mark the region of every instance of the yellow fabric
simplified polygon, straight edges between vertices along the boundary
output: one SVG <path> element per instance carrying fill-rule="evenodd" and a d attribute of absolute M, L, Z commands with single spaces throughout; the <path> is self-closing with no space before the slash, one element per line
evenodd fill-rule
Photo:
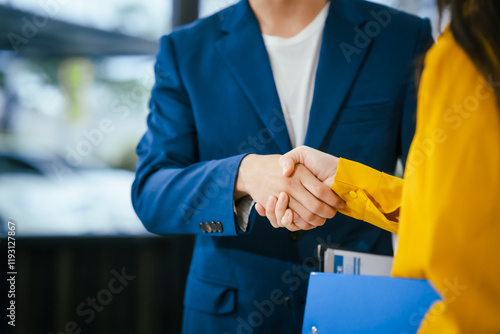
<path fill-rule="evenodd" d="M 434 304 L 422 323 L 418 333 L 500 333 L 500 119 L 493 91 L 447 30 L 427 54 L 418 98 L 417 129 L 409 154 L 403 181 L 348 160 L 341 159 L 332 189 L 338 193 L 347 203 L 344 213 L 399 234 L 398 248 L 393 268 L 393 276 L 428 279 L 441 294 L 443 301 Z M 383 214 L 393 211 L 396 205 L 401 205 L 401 217 L 399 225 L 387 220 Z M 359 196 L 350 196 L 353 191 Z"/>
<path fill-rule="evenodd" d="M 383 215 L 393 212 L 401 206 L 401 197 L 403 184 L 403 180 L 380 172 L 361 164 L 341 158 L 340 159 L 334 183 L 332 188 L 339 196 L 345 200 L 346 204 L 344 209 L 339 210 L 339 212 L 357 219 L 362 220 L 394 233 L 397 233 L 398 227 L 398 223 L 390 221 Z"/>

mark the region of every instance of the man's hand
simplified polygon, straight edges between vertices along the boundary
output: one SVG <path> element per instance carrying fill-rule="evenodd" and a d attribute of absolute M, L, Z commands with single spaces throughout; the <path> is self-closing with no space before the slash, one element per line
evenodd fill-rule
<path fill-rule="evenodd" d="M 265 204 L 270 197 L 277 198 L 281 192 L 287 193 L 287 204 L 294 212 L 292 220 L 295 229 L 310 229 L 324 224 L 327 218 L 332 218 L 336 212 L 335 208 L 341 201 L 330 189 L 327 185 L 320 181 L 304 166 L 299 165 L 289 174 L 285 178 L 279 164 L 280 155 L 258 155 L 250 154 L 243 159 L 240 166 L 236 182 L 234 199 L 236 200 L 246 195 L 250 195 L 258 204 Z M 271 224 L 276 228 L 282 227 L 281 222 L 269 216 Z"/>
<path fill-rule="evenodd" d="M 279 226 L 286 228 L 291 231 L 304 230 L 309 230 L 314 228 L 318 226 L 308 226 L 305 228 L 301 228 L 297 227 L 301 224 L 296 224 L 295 221 L 297 216 L 298 215 L 288 208 L 288 204 L 289 198 L 286 193 L 282 192 L 278 198 L 270 196 L 268 200 L 265 208 L 261 205 L 257 203 L 255 205 L 256 211 L 262 216 L 266 216 L 271 221 L 276 221 Z"/>
<path fill-rule="evenodd" d="M 337 168 L 339 159 L 333 156 L 305 146 L 301 146 L 289 152 L 280 158 L 279 162 L 283 169 L 283 175 L 288 177 L 298 168 L 303 165 L 308 169 L 321 181 L 330 188 L 333 183 Z M 276 221 L 278 225 L 285 227 L 290 230 L 296 230 L 298 226 L 294 224 L 296 214 L 292 209 L 288 207 L 289 196 L 285 193 L 280 193 L 279 197 L 270 196 L 266 204 L 265 208 L 257 202 L 256 207 L 257 212 L 263 216 L 267 216 L 270 221 Z M 335 208 L 343 208 L 345 203 L 335 194 L 339 204 Z"/>

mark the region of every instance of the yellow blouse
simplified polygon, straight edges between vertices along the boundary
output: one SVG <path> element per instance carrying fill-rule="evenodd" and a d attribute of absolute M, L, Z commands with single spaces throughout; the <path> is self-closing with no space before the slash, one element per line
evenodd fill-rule
<path fill-rule="evenodd" d="M 348 203 L 341 212 L 399 234 L 398 248 L 392 272 L 394 276 L 428 279 L 440 293 L 443 299 L 431 307 L 420 327 L 419 333 L 500 333 L 500 115 L 492 89 L 447 30 L 427 54 L 418 98 L 417 127 L 406 165 L 404 180 L 390 176 L 349 160 L 341 159 L 332 189 Z M 401 206 L 400 224 L 390 221 L 383 215 L 394 211 Z"/>

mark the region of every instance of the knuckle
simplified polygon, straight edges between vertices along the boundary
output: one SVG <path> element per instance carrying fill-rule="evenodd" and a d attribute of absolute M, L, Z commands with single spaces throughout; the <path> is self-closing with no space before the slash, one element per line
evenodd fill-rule
<path fill-rule="evenodd" d="M 326 185 L 322 185 L 318 187 L 318 192 L 321 197 L 326 198 L 331 197 L 333 193 Z"/>
<path fill-rule="evenodd" d="M 317 227 L 315 226 L 310 224 L 306 224 L 308 225 L 303 228 L 305 230 L 311 230 Z"/>
<path fill-rule="evenodd" d="M 317 216 L 311 212 L 307 212 L 304 217 L 301 217 L 307 222 L 313 222 Z"/>
<path fill-rule="evenodd" d="M 307 207 L 310 208 L 312 212 L 317 213 L 321 212 L 321 211 L 323 208 L 323 206 L 319 201 L 315 200 Z"/>
<path fill-rule="evenodd" d="M 323 187 L 319 186 L 321 185 L 315 184 L 316 185 L 312 186 L 312 192 L 318 196 L 323 197 L 325 194 Z"/>
<path fill-rule="evenodd" d="M 340 204 L 340 202 L 341 204 L 343 200 L 338 195 L 332 191 L 331 194 L 336 205 Z"/>

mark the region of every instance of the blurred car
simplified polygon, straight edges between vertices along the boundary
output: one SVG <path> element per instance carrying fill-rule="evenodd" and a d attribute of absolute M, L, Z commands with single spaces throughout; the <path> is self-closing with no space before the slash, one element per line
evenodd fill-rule
<path fill-rule="evenodd" d="M 68 164 L 62 159 L 51 159 L 7 153 L 0 153 L 0 218 L 3 222 L 1 234 L 6 233 L 7 220 L 16 221 L 16 236 L 98 236 L 149 235 L 135 214 L 130 199 L 130 188 L 134 178 L 134 173 L 130 171 L 106 168 L 98 169 L 76 169 Z"/>

